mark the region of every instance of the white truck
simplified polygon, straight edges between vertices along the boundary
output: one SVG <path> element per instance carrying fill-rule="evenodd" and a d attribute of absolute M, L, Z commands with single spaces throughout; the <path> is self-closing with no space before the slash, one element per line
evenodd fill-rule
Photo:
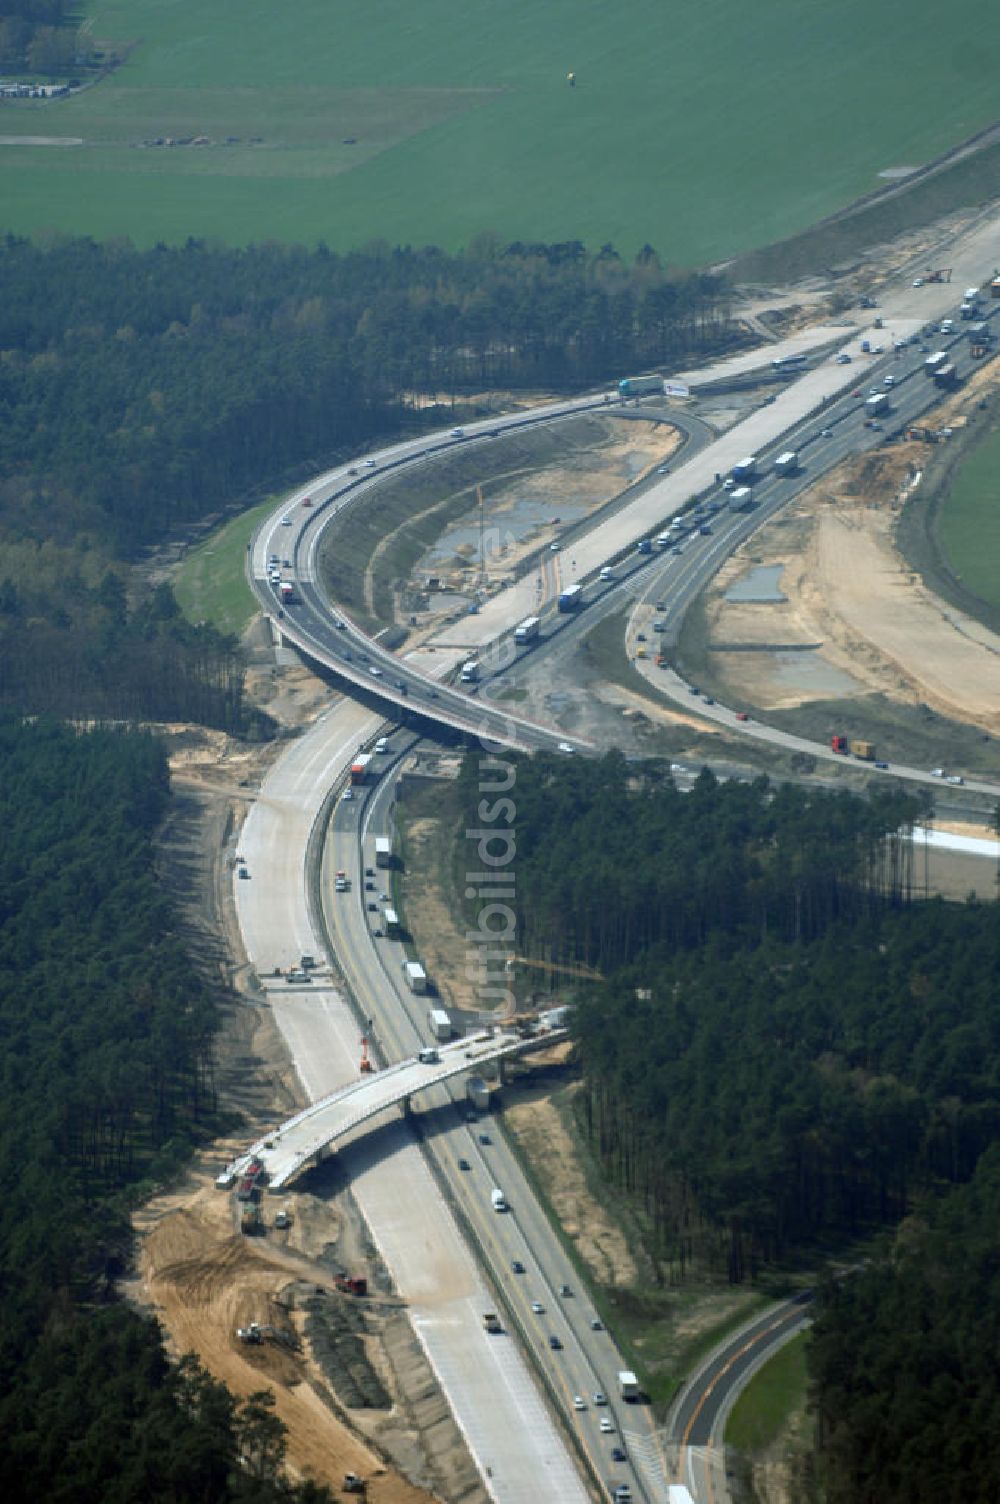
<path fill-rule="evenodd" d="M 380 836 L 375 838 L 375 864 L 377 868 L 390 868 L 392 863 L 392 845 L 390 837 Z"/>
<path fill-rule="evenodd" d="M 741 485 L 729 493 L 729 509 L 734 512 L 746 511 L 753 507 L 753 496 L 751 488 Z"/>
<path fill-rule="evenodd" d="M 886 414 L 890 409 L 890 401 L 889 394 L 885 392 L 877 392 L 868 396 L 865 403 L 866 413 L 869 419 L 877 418 Z"/>
<path fill-rule="evenodd" d="M 402 970 L 405 982 L 412 992 L 416 994 L 425 994 L 427 990 L 427 977 L 424 969 L 419 962 L 406 960 L 402 964 Z"/>
<path fill-rule="evenodd" d="M 525 645 L 539 637 L 540 620 L 539 616 L 530 616 L 523 621 L 514 629 L 514 643 L 519 646 Z"/>
<path fill-rule="evenodd" d="M 778 455 L 774 463 L 775 474 L 786 475 L 795 472 L 798 468 L 798 453 L 792 449 Z"/>
<path fill-rule="evenodd" d="M 638 1379 L 635 1372 L 624 1370 L 618 1372 L 617 1376 L 620 1398 L 627 1402 L 635 1401 L 641 1399 L 641 1391 Z"/>
<path fill-rule="evenodd" d="M 460 682 L 469 684 L 478 682 L 479 676 L 479 666 L 477 660 L 468 660 L 462 666 L 460 672 Z"/>
<path fill-rule="evenodd" d="M 449 1015 L 444 1009 L 432 1008 L 427 1015 L 429 1027 L 434 1038 L 440 1041 L 446 1041 L 452 1039 L 453 1029 Z"/>

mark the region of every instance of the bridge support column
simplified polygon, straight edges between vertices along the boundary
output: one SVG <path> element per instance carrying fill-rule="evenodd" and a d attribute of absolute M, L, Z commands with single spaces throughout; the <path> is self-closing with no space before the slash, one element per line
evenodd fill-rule
<path fill-rule="evenodd" d="M 402 1099 L 401 1103 L 404 1119 L 412 1116 L 412 1097 L 408 1095 Z"/>

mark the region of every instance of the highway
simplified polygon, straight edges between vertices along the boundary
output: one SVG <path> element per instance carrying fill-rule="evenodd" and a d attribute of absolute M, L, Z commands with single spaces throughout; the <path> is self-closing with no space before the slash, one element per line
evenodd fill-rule
<path fill-rule="evenodd" d="M 495 1269 L 507 1269 L 512 1237 L 523 1241 L 525 1275 L 505 1279 L 511 1317 L 545 1359 L 555 1395 L 586 1394 L 586 1376 L 602 1374 L 600 1386 L 613 1398 L 613 1376 L 603 1379 L 611 1340 L 591 1330 L 581 1302 L 528 1295 L 529 1288 L 550 1290 L 559 1250 L 501 1137 L 485 1145 L 454 1120 L 446 1089 L 438 1087 L 438 1100 L 416 1115 L 423 1138 L 433 1147 L 434 1175 L 416 1151 L 411 1124 L 400 1123 L 348 1147 L 343 1157 L 353 1190 L 402 1293 L 413 1301 L 414 1323 L 495 1498 L 578 1498 L 581 1486 L 511 1341 L 485 1338 L 480 1320 L 489 1298 L 460 1239 L 456 1211 Z M 259 599 L 287 636 L 315 658 L 382 701 L 392 716 L 416 710 L 423 718 L 510 747 L 587 747 L 553 727 L 534 725 L 434 682 L 465 656 L 499 638 L 536 608 L 534 572 L 436 639 L 435 650 L 401 660 L 379 648 L 328 607 L 318 587 L 317 552 L 325 517 L 346 504 L 365 504 L 375 483 L 352 467 L 331 472 L 272 516 L 257 534 L 247 563 Z M 306 854 L 326 790 L 343 774 L 355 749 L 374 734 L 378 717 L 350 705 L 338 707 L 284 757 L 267 779 L 241 839 L 255 881 L 234 883 L 249 956 L 261 974 L 323 948 L 306 891 Z M 857 390 L 859 332 L 844 344 L 852 365 L 820 365 L 682 467 L 572 541 L 572 577 L 588 577 L 608 560 L 627 561 L 637 541 L 715 485 L 737 458 L 779 442 L 802 451 L 810 481 L 846 454 L 882 441 L 861 424 Z M 332 1093 L 357 1071 L 357 1022 L 341 994 L 331 987 L 293 997 L 268 983 L 267 993 L 310 1098 Z M 681 556 L 634 559 L 635 579 L 610 587 L 606 599 L 648 580 L 647 598 L 662 590 L 670 627 L 675 628 L 687 604 L 737 543 L 794 494 L 789 480 L 758 487 L 759 506 L 747 516 L 728 516 Z M 421 1033 L 377 957 L 364 906 L 335 905 L 330 933 L 348 984 L 358 1001 L 369 999 L 378 1039 L 387 1059 L 411 1056 Z M 373 471 L 418 462 L 451 443 L 487 443 L 507 428 L 607 406 L 603 396 L 396 447 L 374 459 Z M 650 1499 L 662 1497 L 656 1439 L 643 1418 L 627 1434 L 634 1488 Z M 344 868 L 361 863 L 357 825 L 370 801 L 338 806 L 325 861 Z M 901 424 L 938 398 L 924 376 L 892 361 L 901 379 L 892 399 Z M 580 1444 L 606 1479 L 605 1438 L 591 1408 L 569 1412 Z M 300 603 L 281 614 L 267 577 L 270 556 L 291 557 Z M 493 1214 L 484 1191 L 503 1173 L 513 1209 L 506 1217 Z M 563 554 L 544 562 L 550 596 L 565 578 Z M 467 1177 L 471 1191 L 454 1196 L 453 1181 Z M 545 1335 L 557 1336 L 563 1347 L 544 1353 Z M 722 713 L 740 730 L 769 735 Z M 689 688 L 678 683 L 676 693 L 690 709 Z M 661 689 L 671 676 L 649 669 Z M 455 1143 L 465 1143 L 471 1154 L 455 1156 Z M 540 1315 L 529 1308 L 535 1297 L 546 1307 Z M 501 1438 L 522 1437 L 515 1452 Z M 865 368 L 862 390 L 878 375 Z M 474 1168 L 456 1169 L 461 1156 Z"/>
<path fill-rule="evenodd" d="M 399 1296 L 407 1301 L 414 1331 L 440 1384 L 491 1497 L 501 1504 L 534 1504 L 540 1495 L 582 1504 L 588 1497 L 574 1460 L 515 1341 L 487 1337 L 482 1315 L 496 1303 L 409 1125 L 398 1118 L 340 1150 L 337 1161 Z M 275 968 L 296 967 L 303 953 L 325 962 L 325 940 L 312 905 L 307 876 L 313 837 L 321 838 L 328 792 L 344 777 L 359 743 L 373 736 L 379 719 L 348 699 L 337 704 L 285 750 L 266 777 L 237 840 L 246 866 L 233 868 L 233 894 L 247 958 L 259 979 L 261 1005 L 269 1009 L 285 1040 L 307 1101 L 317 1101 L 358 1079 L 359 1025 L 347 998 L 321 963 L 319 979 L 308 987 L 291 988 Z"/>
<path fill-rule="evenodd" d="M 669 1428 L 672 1449 L 677 1448 L 679 1478 L 702 1504 L 716 1504 L 727 1496 L 724 1457 L 724 1429 L 732 1405 L 753 1374 L 785 1344 L 805 1328 L 811 1320 L 812 1292 L 805 1292 L 748 1323 L 718 1346 L 702 1363 L 677 1396 L 670 1413 Z"/>
<path fill-rule="evenodd" d="M 444 1190 L 478 1251 L 491 1270 L 501 1310 L 513 1333 L 519 1333 L 595 1478 L 608 1482 L 629 1482 L 635 1499 L 666 1500 L 667 1476 L 650 1413 L 643 1407 L 620 1406 L 616 1393 L 618 1371 L 626 1365 L 604 1327 L 593 1328 L 596 1316 L 500 1127 L 487 1115 L 473 1114 L 463 1092 L 439 1089 L 422 1097 L 412 1120 Z M 370 868 L 380 889 L 389 876 L 374 864 L 374 836 L 392 833 L 393 779 L 385 776 L 360 799 L 339 803 L 325 852 L 321 885 L 331 938 L 355 1001 L 372 1018 L 377 1052 L 389 1063 L 412 1056 L 428 1039 L 427 1011 L 436 999 L 411 993 L 401 980 L 401 962 L 407 953 L 403 943 L 373 933 L 381 917 L 367 909 L 377 894 L 365 888 L 365 868 Z M 489 1200 L 494 1186 L 502 1188 L 511 1210 L 498 1216 Z M 391 738 L 390 758 L 396 759 L 413 739 L 398 731 Z M 350 892 L 335 892 L 334 873 L 344 870 L 351 880 Z M 626 1451 L 627 1462 L 615 1464 L 610 1455 L 614 1445 Z M 599 1429 L 602 1415 L 616 1427 L 611 1434 Z M 593 1405 L 594 1393 L 605 1394 L 607 1405 Z M 568 1297 L 558 1293 L 567 1284 L 574 1293 Z M 578 1395 L 586 1408 L 573 1406 Z"/>

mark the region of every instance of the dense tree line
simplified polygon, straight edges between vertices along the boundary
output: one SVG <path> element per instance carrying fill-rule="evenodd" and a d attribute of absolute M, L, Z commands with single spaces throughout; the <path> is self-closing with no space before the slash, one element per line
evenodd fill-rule
<path fill-rule="evenodd" d="M 307 1501 L 326 1497 L 321 1490 L 291 1488 L 280 1480 L 283 1430 L 266 1395 L 240 1405 L 192 1362 L 168 1364 L 158 1328 L 116 1303 L 113 1288 L 130 1250 L 128 1206 L 143 1184 L 178 1165 L 194 1137 L 211 1127 L 216 1109 L 210 1050 L 214 1026 L 211 1002 L 183 953 L 172 914 L 155 881 L 152 836 L 168 796 L 167 767 L 161 746 L 148 735 L 102 730 L 79 733 L 53 723 L 0 720 L 0 1108 L 0 1430 L 4 1438 L 5 1495 L 16 1500 L 136 1501 Z"/>
<path fill-rule="evenodd" d="M 813 1405 L 817 1421 L 816 1450 L 805 1461 L 798 1495 L 812 1504 L 937 1504 L 942 1498 L 989 1504 L 1000 1495 L 1000 1367 L 997 1362 L 1000 1303 L 997 1230 L 1000 1225 L 1000 1152 L 994 1146 L 982 1157 L 970 1183 L 904 1221 L 886 1252 L 821 1293 L 809 1353 Z"/>
<path fill-rule="evenodd" d="M 0 72 L 13 73 L 24 71 L 37 74 L 55 75 L 86 66 L 91 57 L 92 49 L 88 38 L 77 30 L 70 0 L 0 0 Z"/>
<path fill-rule="evenodd" d="M 0 249 L 0 479 L 29 481 L 46 514 L 25 522 L 30 533 L 57 536 L 60 523 L 99 529 L 122 552 L 132 551 L 280 474 L 368 444 L 420 416 L 415 393 L 459 394 L 489 387 L 575 387 L 718 346 L 731 337 L 724 287 L 712 276 L 668 276 L 650 250 L 628 265 L 609 248 L 590 256 L 582 246 L 504 246 L 485 236 L 462 254 L 374 246 L 345 255 L 270 245 L 238 250 L 193 241 L 182 247 L 140 251 L 127 244 L 66 240 L 43 246 L 8 236 Z M 20 490 L 13 501 L 0 495 L 3 523 L 25 498 Z"/>
<path fill-rule="evenodd" d="M 967 1180 L 1000 1131 L 1000 1021 L 995 1008 L 995 976 L 1000 973 L 1000 936 L 995 907 L 910 902 L 910 825 L 918 809 L 912 798 L 879 790 L 866 799 L 756 782 L 719 784 L 707 773 L 684 795 L 654 770 L 611 755 L 600 763 L 541 757 L 519 764 L 510 797 L 516 831 L 516 951 L 557 968 L 583 962 L 604 972 L 604 983 L 578 986 L 574 1030 L 584 1074 L 583 1121 L 608 1173 L 645 1205 L 657 1244 L 671 1268 L 716 1266 L 736 1280 L 819 1239 L 847 1239 L 903 1216 L 919 1193 Z M 479 802 L 480 764 L 470 757 L 463 768 L 460 789 L 467 830 L 498 817 Z"/>
<path fill-rule="evenodd" d="M 190 721 L 238 733 L 251 728 L 258 721 L 244 707 L 244 665 L 237 646 L 207 624 L 193 625 L 184 619 L 168 585 L 163 584 L 128 601 L 123 570 L 105 568 L 92 586 L 76 564 L 52 551 L 31 544 L 12 547 L 12 552 L 33 566 L 0 582 L 0 709 L 87 719 Z"/>

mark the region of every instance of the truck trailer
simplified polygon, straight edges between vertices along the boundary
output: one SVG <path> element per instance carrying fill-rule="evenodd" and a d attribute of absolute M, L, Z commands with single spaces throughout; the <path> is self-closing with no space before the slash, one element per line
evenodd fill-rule
<path fill-rule="evenodd" d="M 869 418 L 877 418 L 885 415 L 890 409 L 890 401 L 888 393 L 884 392 L 870 394 L 865 403 L 865 409 Z"/>
<path fill-rule="evenodd" d="M 940 368 L 948 362 L 949 356 L 947 351 L 938 351 L 928 355 L 924 362 L 924 370 L 928 375 L 933 377 Z"/>
<path fill-rule="evenodd" d="M 444 1009 L 434 1008 L 429 1010 L 427 1017 L 429 1027 L 434 1038 L 440 1041 L 446 1041 L 451 1039 L 454 1031 L 449 1015 Z"/>
<path fill-rule="evenodd" d="M 406 960 L 402 964 L 402 970 L 405 982 L 412 992 L 416 994 L 425 994 L 427 990 L 427 977 L 422 965 L 418 962 Z"/>
<path fill-rule="evenodd" d="M 373 754 L 366 752 L 359 752 L 351 764 L 350 779 L 352 785 L 364 785 L 369 772 Z"/>
<path fill-rule="evenodd" d="M 619 395 L 623 398 L 635 397 L 654 394 L 663 395 L 664 391 L 664 379 L 660 376 L 655 375 L 630 378 L 626 378 L 619 381 L 618 387 Z"/>
<path fill-rule="evenodd" d="M 958 373 L 954 362 L 948 361 L 936 370 L 933 377 L 935 384 L 941 387 L 948 387 L 957 383 Z"/>
<path fill-rule="evenodd" d="M 279 583 L 279 596 L 283 604 L 295 604 L 296 598 L 294 584 L 290 581 L 284 580 Z"/>
<path fill-rule="evenodd" d="M 852 739 L 849 744 L 850 753 L 855 757 L 867 761 L 872 761 L 875 757 L 875 745 L 869 741 Z"/>
<path fill-rule="evenodd" d="M 538 637 L 541 619 L 537 616 L 530 616 L 523 621 L 514 629 L 514 640 L 516 645 L 526 645 Z"/>

